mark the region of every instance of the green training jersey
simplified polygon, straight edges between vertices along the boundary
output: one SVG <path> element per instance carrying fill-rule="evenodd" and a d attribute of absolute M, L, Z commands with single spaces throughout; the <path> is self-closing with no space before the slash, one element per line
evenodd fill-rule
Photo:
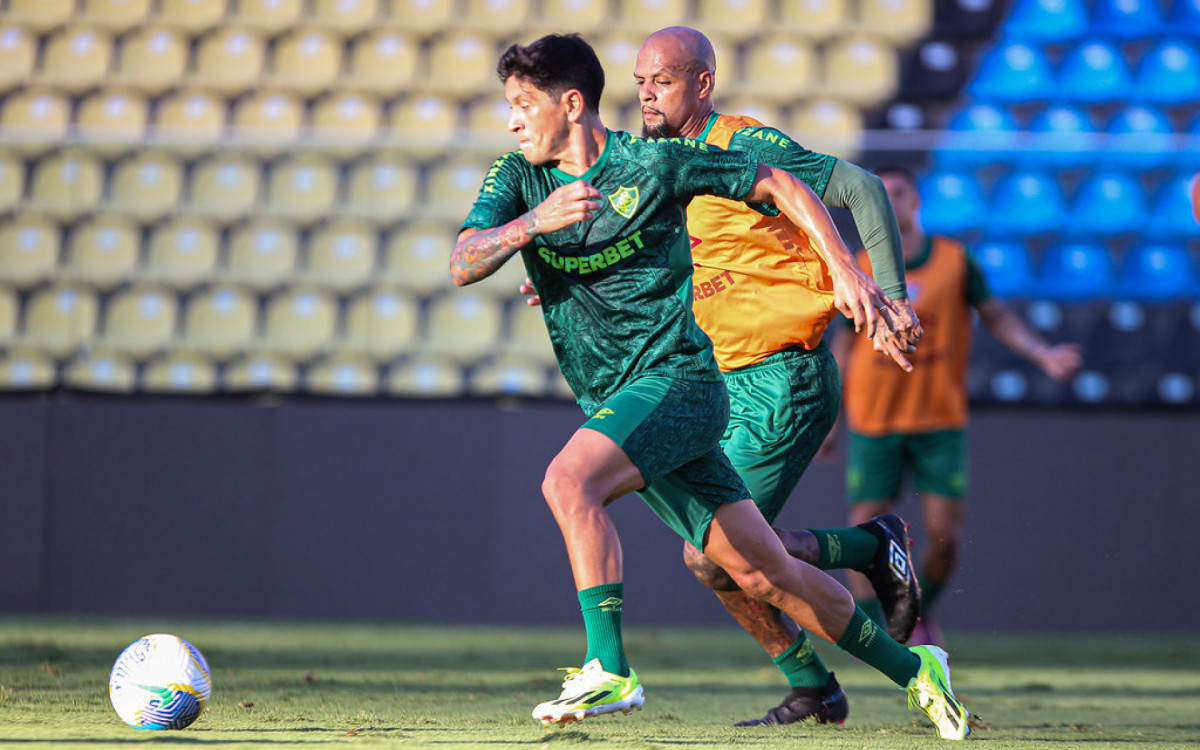
<path fill-rule="evenodd" d="M 593 218 L 536 238 L 520 251 L 525 267 L 542 301 L 542 310 L 562 373 L 585 411 L 591 414 L 615 393 L 644 374 L 653 373 L 711 382 L 720 379 L 709 340 L 692 317 L 691 256 L 685 209 L 692 196 L 708 193 L 740 201 L 750 190 L 758 165 L 752 157 L 688 139 L 643 139 L 628 133 L 609 131 L 601 158 L 579 178 L 550 167 L 532 165 L 517 151 L 499 157 L 485 177 L 480 194 L 462 228 L 488 229 L 508 223 L 540 204 L 553 190 L 576 179 L 584 179 L 602 193 L 602 206 Z"/>
<path fill-rule="evenodd" d="M 746 152 L 759 161 L 788 172 L 806 183 L 818 197 L 823 198 L 837 159 L 830 155 L 814 152 L 799 144 L 777 129 L 765 126 L 739 128 L 731 137 L 728 149 Z M 778 210 L 772 210 L 772 215 L 778 215 Z M 716 120 L 710 120 L 709 127 Z"/>

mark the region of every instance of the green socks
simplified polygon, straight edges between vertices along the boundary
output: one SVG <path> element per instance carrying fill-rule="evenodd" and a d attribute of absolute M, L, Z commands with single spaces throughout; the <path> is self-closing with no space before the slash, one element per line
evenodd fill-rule
<path fill-rule="evenodd" d="M 584 665 L 594 658 L 599 658 L 604 671 L 624 677 L 629 676 L 630 670 L 623 647 L 621 623 L 623 584 L 619 582 L 592 587 L 578 592 L 578 597 L 583 615 L 588 647 Z"/>
<path fill-rule="evenodd" d="M 859 608 L 873 621 L 878 625 L 886 627 L 886 619 L 881 604 L 878 599 L 874 598 L 860 600 L 856 602 Z"/>
<path fill-rule="evenodd" d="M 837 643 L 838 647 L 879 671 L 901 687 L 905 687 L 911 678 L 915 677 L 920 667 L 920 657 L 891 638 L 886 631 L 873 622 L 861 609 L 857 607 L 845 631 Z"/>
<path fill-rule="evenodd" d="M 772 659 L 786 678 L 792 688 L 823 688 L 828 682 L 830 673 L 814 650 L 805 633 L 801 631 L 795 642 L 781 655 Z"/>
<path fill-rule="evenodd" d="M 843 569 L 861 570 L 869 564 L 877 551 L 879 542 L 876 536 L 858 526 L 852 527 L 828 529 L 810 529 L 818 541 L 820 558 L 818 567 L 822 570 Z"/>

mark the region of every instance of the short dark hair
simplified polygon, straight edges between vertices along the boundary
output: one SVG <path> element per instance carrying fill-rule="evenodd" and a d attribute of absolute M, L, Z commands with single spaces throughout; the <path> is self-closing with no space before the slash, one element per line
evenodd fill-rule
<path fill-rule="evenodd" d="M 585 107 L 597 113 L 604 86 L 604 73 L 603 68 L 593 48 L 578 34 L 565 35 L 554 34 L 541 37 L 527 46 L 513 44 L 500 57 L 496 71 L 502 83 L 512 76 L 528 81 L 541 90 L 555 97 L 571 89 L 580 90 Z"/>
<path fill-rule="evenodd" d="M 913 171 L 906 167 L 894 164 L 879 167 L 874 170 L 875 175 L 881 177 L 889 175 L 897 176 L 903 179 L 913 186 L 917 185 L 917 180 Z"/>

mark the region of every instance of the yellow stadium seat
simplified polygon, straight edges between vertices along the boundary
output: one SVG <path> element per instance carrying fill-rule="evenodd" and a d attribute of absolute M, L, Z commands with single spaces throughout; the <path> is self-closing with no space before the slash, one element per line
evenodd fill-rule
<path fill-rule="evenodd" d="M 376 267 L 377 234 L 369 225 L 359 220 L 338 218 L 312 231 L 308 243 L 305 279 L 312 284 L 332 290 L 340 294 L 346 294 L 365 285 L 370 279 Z"/>
<path fill-rule="evenodd" d="M 379 375 L 377 367 L 366 357 L 349 353 L 335 353 L 321 359 L 310 367 L 305 378 L 305 390 L 311 393 L 334 396 L 366 396 L 375 395 L 379 388 Z"/>
<path fill-rule="evenodd" d="M 428 215 L 444 217 L 448 220 L 465 217 L 480 194 L 484 177 L 492 164 L 492 160 L 464 159 L 455 158 L 432 167 L 429 172 L 425 201 L 427 208 L 424 213 Z"/>
<path fill-rule="evenodd" d="M 30 213 L 20 213 L 0 223 L 0 281 L 23 290 L 29 289 L 49 279 L 56 269 L 61 247 L 60 229 L 58 223 L 46 217 Z"/>
<path fill-rule="evenodd" d="M 233 132 L 242 143 L 252 146 L 255 153 L 268 158 L 277 155 L 300 138 L 303 120 L 303 105 L 292 95 L 278 91 L 261 91 L 242 99 L 233 109 Z"/>
<path fill-rule="evenodd" d="M 62 220 L 71 220 L 96 208 L 100 201 L 104 180 L 104 170 L 94 155 L 80 149 L 71 149 L 57 154 L 44 157 L 34 167 L 30 192 L 30 201 L 33 209 L 42 211 Z"/>
<path fill-rule="evenodd" d="M 860 0 L 858 4 L 857 27 L 860 32 L 881 36 L 897 46 L 904 46 L 927 36 L 932 28 L 934 11 L 932 0 Z"/>
<path fill-rule="evenodd" d="M 178 304 L 176 295 L 173 291 L 154 285 L 139 285 L 112 294 L 105 305 L 103 331 L 99 342 L 101 346 L 127 355 L 139 361 L 167 348 L 176 335 Z"/>
<path fill-rule="evenodd" d="M 77 131 L 82 140 L 91 150 L 108 159 L 115 158 L 143 141 L 147 127 L 149 106 L 144 97 L 136 92 L 113 89 L 99 90 L 85 98 L 79 105 L 76 115 Z"/>
<path fill-rule="evenodd" d="M 454 246 L 457 228 L 445 223 L 421 220 L 395 231 L 389 236 L 385 249 L 384 267 L 382 277 L 387 283 L 421 296 L 427 296 L 451 286 L 448 258 Z"/>
<path fill-rule="evenodd" d="M 349 65 L 345 81 L 349 88 L 362 91 L 380 97 L 391 98 L 411 88 L 418 78 L 418 63 L 420 52 L 420 41 L 410 34 L 396 29 L 379 29 L 353 42 L 349 50 Z"/>
<path fill-rule="evenodd" d="M 465 0 L 464 10 L 460 22 L 463 27 L 483 31 L 496 36 L 506 36 L 525 32 L 532 20 L 533 3 L 529 0 Z"/>
<path fill-rule="evenodd" d="M 70 119 L 70 104 L 62 95 L 46 89 L 36 88 L 13 93 L 4 99 L 0 113 L 0 128 L 13 151 L 31 157 L 38 156 L 65 139 Z"/>
<path fill-rule="evenodd" d="M 0 354 L 0 391 L 25 391 L 50 389 L 56 383 L 57 377 L 53 360 L 38 351 L 28 348 L 18 348 Z"/>
<path fill-rule="evenodd" d="M 271 73 L 268 80 L 273 84 L 309 97 L 330 89 L 340 74 L 343 46 L 341 40 L 322 30 L 314 28 L 294 30 L 276 41 L 272 60 Z"/>
<path fill-rule="evenodd" d="M 257 219 L 233 230 L 229 242 L 225 278 L 229 281 L 261 292 L 272 290 L 289 280 L 294 274 L 297 266 L 299 239 L 297 230 L 289 224 L 272 219 Z"/>
<path fill-rule="evenodd" d="M 21 26 L 0 26 L 0 95 L 27 83 L 32 77 L 36 56 L 37 38 Z"/>
<path fill-rule="evenodd" d="M 6 349 L 16 339 L 19 304 L 17 293 L 11 286 L 0 285 L 0 350 Z"/>
<path fill-rule="evenodd" d="M 298 287 L 284 290 L 269 299 L 266 307 L 262 340 L 260 346 L 264 352 L 280 354 L 298 361 L 306 361 L 328 350 L 333 345 L 337 322 L 337 310 L 333 297 L 323 290 L 308 287 Z"/>
<path fill-rule="evenodd" d="M 551 341 L 540 309 L 517 305 L 511 310 L 509 333 L 504 339 L 501 348 L 506 355 L 523 359 L 542 366 L 556 366 L 557 362 Z"/>
<path fill-rule="evenodd" d="M 771 100 L 780 103 L 789 103 L 812 94 L 817 87 L 816 58 L 812 45 L 804 38 L 789 34 L 774 34 L 758 39 L 748 45 L 744 57 L 744 65 L 740 83 L 737 89 L 739 93 Z M 723 92 L 718 88 L 718 96 Z"/>
<path fill-rule="evenodd" d="M 444 0 L 389 0 L 387 11 L 388 18 L 392 23 L 397 24 L 409 31 L 424 36 L 439 33 L 452 26 L 457 18 L 458 9 L 455 2 Z"/>
<path fill-rule="evenodd" d="M 6 213 L 18 206 L 23 198 L 25 186 L 25 170 L 24 161 L 13 153 L 0 152 L 0 214 Z"/>
<path fill-rule="evenodd" d="M 23 342 L 57 359 L 66 358 L 91 341 L 95 333 L 98 315 L 98 301 L 95 293 L 86 287 L 59 283 L 34 292 L 26 303 L 23 328 Z"/>
<path fill-rule="evenodd" d="M 184 180 L 183 167 L 179 160 L 171 154 L 160 151 L 141 151 L 117 164 L 112 173 L 110 207 L 114 210 L 133 217 L 144 223 L 155 222 L 180 206 Z"/>
<path fill-rule="evenodd" d="M 6 12 L 6 21 L 26 27 L 38 34 L 44 34 L 67 23 L 72 17 L 75 11 L 75 0 L 8 0 Z"/>
<path fill-rule="evenodd" d="M 594 45 L 594 49 L 606 72 L 606 84 L 601 103 L 621 107 L 636 103 L 638 96 L 638 90 L 633 77 L 638 53 L 645 35 L 632 32 L 622 27 L 622 30 L 601 36 Z M 673 24 L 663 24 L 654 27 L 651 31 Z"/>
<path fill-rule="evenodd" d="M 193 36 L 200 34 L 216 27 L 225 19 L 227 10 L 227 0 L 160 0 L 159 18 L 164 24 Z"/>
<path fill-rule="evenodd" d="M 427 92 L 410 95 L 392 108 L 388 130 L 389 138 L 404 146 L 406 152 L 418 158 L 440 154 L 456 140 L 456 130 L 459 124 L 459 104 L 444 94 Z"/>
<path fill-rule="evenodd" d="M 44 47 L 39 80 L 44 84 L 73 95 L 78 95 L 101 84 L 109 74 L 112 56 L 112 39 L 110 33 L 98 28 L 83 25 L 68 27 L 54 34 L 47 39 Z"/>
<path fill-rule="evenodd" d="M 299 380 L 299 376 L 295 363 L 283 356 L 255 352 L 237 360 L 229 365 L 223 378 L 223 390 L 231 392 L 288 392 L 294 390 Z"/>
<path fill-rule="evenodd" d="M 342 212 L 347 215 L 379 222 L 392 222 L 409 215 L 416 202 L 418 186 L 418 173 L 414 164 L 397 157 L 384 155 L 377 157 L 373 156 L 356 164 L 350 169 L 347 179 L 347 196 Z"/>
<path fill-rule="evenodd" d="M 698 28 L 709 29 L 741 39 L 755 36 L 771 28 L 774 18 L 773 7 L 765 0 L 698 0 L 695 20 Z M 722 58 L 718 56 L 718 67 Z"/>
<path fill-rule="evenodd" d="M 304 154 L 287 158 L 273 166 L 269 176 L 266 209 L 269 213 L 304 224 L 313 223 L 325 217 L 333 207 L 337 195 L 338 177 L 333 163 L 325 157 L 314 154 Z"/>
<path fill-rule="evenodd" d="M 816 41 L 831 39 L 841 34 L 853 26 L 853 21 L 850 17 L 849 0 L 795 0 L 780 3 L 780 17 L 772 24 L 773 29 L 788 34 L 793 34 Z"/>
<path fill-rule="evenodd" d="M 170 28 L 160 26 L 140 29 L 122 39 L 112 83 L 142 91 L 152 96 L 157 96 L 177 85 L 184 77 L 188 59 L 187 43 L 180 33 Z"/>
<path fill-rule="evenodd" d="M 857 108 L 835 99 L 817 99 L 793 111 L 789 133 L 802 145 L 811 150 L 829 154 L 852 161 L 856 159 L 862 145 L 863 133 L 862 112 Z"/>
<path fill-rule="evenodd" d="M 192 294 L 186 301 L 183 318 L 183 331 L 177 342 L 178 349 L 198 352 L 222 362 L 249 349 L 253 345 L 257 332 L 258 309 L 256 299 L 239 287 L 222 285 Z"/>
<path fill-rule="evenodd" d="M 775 100 L 756 96 L 739 96 L 731 98 L 720 97 L 717 101 L 719 111 L 752 117 L 767 125 L 778 128 L 783 129 L 785 124 L 782 107 Z"/>
<path fill-rule="evenodd" d="M 79 19 L 98 26 L 117 35 L 123 34 L 145 23 L 150 14 L 151 0 L 82 0 L 83 9 Z"/>
<path fill-rule="evenodd" d="M 489 296 L 462 290 L 455 290 L 431 300 L 427 312 L 427 326 L 422 349 L 428 353 L 449 358 L 461 364 L 471 364 L 496 351 L 499 347 L 502 321 L 501 304 Z"/>
<path fill-rule="evenodd" d="M 354 158 L 379 135 L 382 117 L 379 103 L 374 98 L 354 92 L 341 92 L 327 96 L 313 105 L 311 120 L 311 133 L 313 140 L 339 160 Z"/>
<path fill-rule="evenodd" d="M 160 101 L 154 126 L 155 133 L 182 155 L 193 156 L 201 153 L 208 144 L 214 143 L 222 137 L 226 118 L 224 101 L 207 92 L 196 90 L 187 90 L 174 93 Z"/>
<path fill-rule="evenodd" d="M 359 34 L 370 28 L 378 22 L 380 13 L 380 0 L 314 0 L 312 23 L 318 27 L 328 29 L 336 33 L 348 36 Z"/>
<path fill-rule="evenodd" d="M 606 25 L 610 16 L 609 0 L 544 0 L 540 17 L 536 22 L 541 29 L 548 33 L 562 33 L 577 32 L 586 36 L 596 32 Z"/>
<path fill-rule="evenodd" d="M 497 59 L 497 46 L 492 38 L 481 33 L 466 31 L 455 31 L 435 39 L 429 47 L 425 83 L 432 88 L 450 95 L 465 98 L 496 91 L 499 87 L 495 74 Z"/>
<path fill-rule="evenodd" d="M 97 350 L 82 354 L 65 366 L 63 380 L 68 387 L 80 390 L 113 393 L 132 393 L 136 386 L 136 371 L 133 362 L 123 354 L 106 350 Z"/>
<path fill-rule="evenodd" d="M 615 0 L 616 8 L 617 25 L 627 31 L 644 36 L 665 27 L 686 24 L 689 19 L 689 3 L 685 0 Z M 629 65 L 628 70 L 632 71 L 633 66 Z"/>
<path fill-rule="evenodd" d="M 258 198 L 261 168 L 258 163 L 241 154 L 228 153 L 211 157 L 196 164 L 193 169 L 190 188 L 190 208 L 201 215 L 224 221 L 231 221 L 246 215 L 255 208 Z"/>
<path fill-rule="evenodd" d="M 195 69 L 189 83 L 201 88 L 207 88 L 227 96 L 235 96 L 260 83 L 265 57 L 264 43 L 256 33 L 245 29 L 225 27 L 202 39 L 196 48 Z"/>
<path fill-rule="evenodd" d="M 189 290 L 214 277 L 217 268 L 219 251 L 219 238 L 217 230 L 213 225 L 201 218 L 193 216 L 180 216 L 155 226 L 149 237 L 144 270 L 142 276 L 148 281 L 161 283 L 179 290 Z"/>
<path fill-rule="evenodd" d="M 75 226 L 71 231 L 67 246 L 66 261 L 59 278 L 81 283 L 101 291 L 107 291 L 129 280 L 135 273 L 139 260 L 140 228 L 127 218 L 110 215 L 100 215 Z"/>
<path fill-rule="evenodd" d="M 142 390 L 149 393 L 185 393 L 202 394 L 215 392 L 217 382 L 217 370 L 215 365 L 209 358 L 194 352 L 173 352 L 158 358 L 147 364 L 142 375 Z"/>
<path fill-rule="evenodd" d="M 392 368 L 386 376 L 384 387 L 390 395 L 410 397 L 453 397 L 461 395 L 465 388 L 462 368 L 456 363 L 443 358 L 427 355 L 422 355 Z"/>
<path fill-rule="evenodd" d="M 506 144 L 511 147 L 515 142 L 508 125 L 512 106 L 500 95 L 492 97 L 486 97 L 475 102 L 468 106 L 465 122 L 466 127 L 471 131 L 472 142 L 479 143 L 493 141 Z"/>
<path fill-rule="evenodd" d="M 236 0 L 231 20 L 233 24 L 260 32 L 267 36 L 274 36 L 296 26 L 300 19 L 304 8 L 303 0 Z"/>
<path fill-rule="evenodd" d="M 540 397 L 546 395 L 549 388 L 548 372 L 546 368 L 522 358 L 501 356 L 475 367 L 470 374 L 467 386 L 469 392 L 476 396 L 515 397 Z"/>
<path fill-rule="evenodd" d="M 890 44 L 877 38 L 863 35 L 854 35 L 840 39 L 825 50 L 823 70 L 823 89 L 829 95 L 845 99 L 861 107 L 867 108 L 880 104 L 892 96 L 897 88 L 899 72 L 896 52 Z"/>
<path fill-rule="evenodd" d="M 412 350 L 417 337 L 419 318 L 419 309 L 415 299 L 399 289 L 382 287 L 365 291 L 352 298 L 347 305 L 345 333 L 338 343 L 340 349 L 364 355 L 377 362 L 387 362 Z"/>

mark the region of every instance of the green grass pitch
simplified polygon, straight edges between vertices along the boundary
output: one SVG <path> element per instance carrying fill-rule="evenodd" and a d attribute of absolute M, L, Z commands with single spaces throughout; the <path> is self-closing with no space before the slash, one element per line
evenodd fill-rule
<path fill-rule="evenodd" d="M 542 727 L 528 715 L 534 704 L 559 692 L 558 666 L 576 666 L 583 653 L 583 630 L 340 623 L 277 623 L 149 618 L 83 619 L 0 616 L 0 748 L 127 748 L 136 743 L 187 748 L 298 748 L 368 746 L 448 748 L 647 748 L 713 750 L 717 748 L 928 748 L 941 744 L 924 718 L 907 710 L 904 695 L 881 676 L 824 643 L 817 646 L 851 696 L 850 720 L 842 727 L 813 725 L 736 729 L 733 722 L 763 713 L 787 691 L 781 677 L 749 638 L 734 628 L 686 629 L 626 628 L 630 658 L 647 688 L 646 709 L 627 716 L 601 717 L 560 729 Z M 1200 748 L 1200 638 L 1185 636 L 1030 636 L 951 634 L 951 667 L 956 693 L 978 718 L 971 742 L 983 742 L 989 750 L 1016 748 Z M 106 685 L 111 664 L 127 643 L 148 632 L 175 632 L 203 650 L 213 670 L 214 695 L 194 726 L 180 732 L 145 732 L 123 726 L 109 705 Z"/>

